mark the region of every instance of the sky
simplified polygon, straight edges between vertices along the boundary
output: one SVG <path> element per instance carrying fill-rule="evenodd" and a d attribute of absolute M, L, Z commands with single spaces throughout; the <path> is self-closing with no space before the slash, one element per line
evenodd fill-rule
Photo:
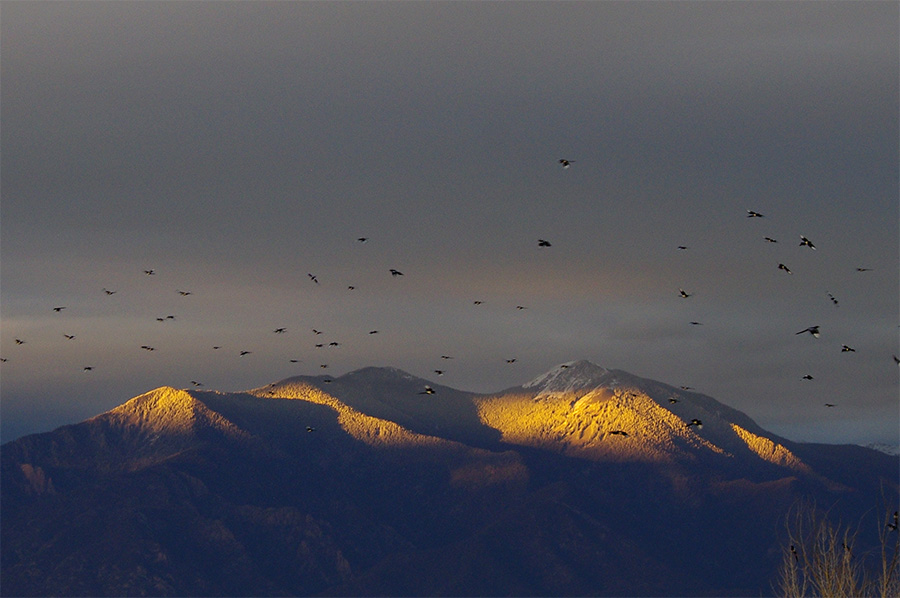
<path fill-rule="evenodd" d="M 900 6 L 895 2 L 4 2 L 0 8 L 0 437 L 4 441 L 85 419 L 159 386 L 241 391 L 297 375 L 339 375 L 366 366 L 392 366 L 457 389 L 489 393 L 524 383 L 562 362 L 579 359 L 708 394 L 792 441 L 900 443 L 900 347 L 900 213 L 898 209 Z M 820 337 L 796 332 L 819 325 Z"/>

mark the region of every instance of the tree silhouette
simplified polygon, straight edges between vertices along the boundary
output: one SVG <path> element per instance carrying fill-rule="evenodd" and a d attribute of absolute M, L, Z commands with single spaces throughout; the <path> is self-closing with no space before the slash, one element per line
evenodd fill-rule
<path fill-rule="evenodd" d="M 782 550 L 783 557 L 777 580 L 777 595 L 792 598 L 820 596 L 840 598 L 877 597 L 885 598 L 900 596 L 900 533 L 895 522 L 896 510 L 879 522 L 878 547 L 874 550 L 866 550 L 858 547 L 859 527 L 853 528 L 832 521 L 814 505 L 802 504 L 791 510 L 786 520 L 787 541 Z"/>

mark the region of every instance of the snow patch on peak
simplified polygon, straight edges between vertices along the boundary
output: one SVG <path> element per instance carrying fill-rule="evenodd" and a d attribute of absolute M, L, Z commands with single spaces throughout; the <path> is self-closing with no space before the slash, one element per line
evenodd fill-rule
<path fill-rule="evenodd" d="M 873 443 L 866 445 L 866 449 L 867 448 L 878 451 L 891 456 L 900 456 L 900 446 L 883 443 Z"/>
<path fill-rule="evenodd" d="M 563 363 L 523 385 L 523 388 L 532 389 L 538 389 L 540 393 L 565 393 L 583 389 L 597 388 L 607 382 L 610 372 L 604 368 L 586 360 Z"/>

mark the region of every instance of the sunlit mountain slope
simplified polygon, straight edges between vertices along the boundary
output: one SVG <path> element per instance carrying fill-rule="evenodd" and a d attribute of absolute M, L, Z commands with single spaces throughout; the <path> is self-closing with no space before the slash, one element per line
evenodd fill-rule
<path fill-rule="evenodd" d="M 88 420 L 2 446 L 2 594 L 7 595 L 436 595 L 757 595 L 769 591 L 785 512 L 803 499 L 826 505 L 844 518 L 857 519 L 898 495 L 898 459 L 866 448 L 797 444 L 766 432 L 745 415 L 707 396 L 581 361 L 562 364 L 522 385 L 493 394 L 476 394 L 446 387 L 393 368 L 364 368 L 339 377 L 295 377 L 242 393 L 159 388 Z"/>
<path fill-rule="evenodd" d="M 703 460 L 709 463 L 717 462 L 724 466 L 742 460 L 750 467 L 757 460 L 799 472 L 810 473 L 809 469 L 783 444 L 784 440 L 765 432 L 746 416 L 706 396 L 681 390 L 638 378 L 624 372 L 610 371 L 585 361 L 562 365 L 516 389 L 494 396 L 475 399 L 482 421 L 501 432 L 503 440 L 510 443 L 560 451 L 567 455 L 593 460 L 638 461 L 658 463 Z"/>

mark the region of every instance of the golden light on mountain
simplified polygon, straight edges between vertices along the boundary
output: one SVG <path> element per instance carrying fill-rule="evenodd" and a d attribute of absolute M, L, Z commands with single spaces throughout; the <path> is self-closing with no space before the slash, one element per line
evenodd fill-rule
<path fill-rule="evenodd" d="M 77 583 L 83 594 L 250 595 L 264 587 L 270 595 L 397 595 L 454 594 L 621 595 L 624 588 L 651 594 L 747 595 L 766 591 L 782 510 L 808 495 L 853 515 L 873 508 L 871 495 L 896 492 L 896 459 L 861 447 L 803 446 L 765 431 L 744 414 L 704 395 L 584 362 L 568 362 L 523 385 L 489 395 L 458 391 L 392 368 L 366 368 L 337 377 L 301 376 L 240 393 L 160 387 L 84 422 L 3 445 L 4 588 L 20 588 L 24 594 L 64 594 Z"/>
<path fill-rule="evenodd" d="M 394 422 L 370 416 L 353 409 L 318 387 L 304 383 L 285 383 L 262 391 L 258 390 L 253 394 L 269 400 L 287 399 L 292 400 L 301 400 L 316 404 L 324 405 L 334 410 L 341 429 L 353 438 L 371 446 L 400 448 L 414 446 L 432 446 L 446 442 L 441 439 L 411 432 Z"/>
<path fill-rule="evenodd" d="M 770 463 L 783 467 L 808 473 L 811 469 L 788 449 L 781 444 L 750 432 L 735 424 L 731 424 L 731 428 L 746 444 L 749 449 L 760 458 Z"/>
<path fill-rule="evenodd" d="M 500 431 L 504 442 L 562 452 L 567 455 L 593 460 L 634 461 L 652 463 L 668 462 L 692 449 L 724 455 L 723 450 L 686 428 L 684 421 L 642 393 L 625 389 L 600 388 L 582 393 L 549 393 L 536 396 L 532 394 L 510 394 L 477 400 L 479 415 L 486 424 Z"/>

